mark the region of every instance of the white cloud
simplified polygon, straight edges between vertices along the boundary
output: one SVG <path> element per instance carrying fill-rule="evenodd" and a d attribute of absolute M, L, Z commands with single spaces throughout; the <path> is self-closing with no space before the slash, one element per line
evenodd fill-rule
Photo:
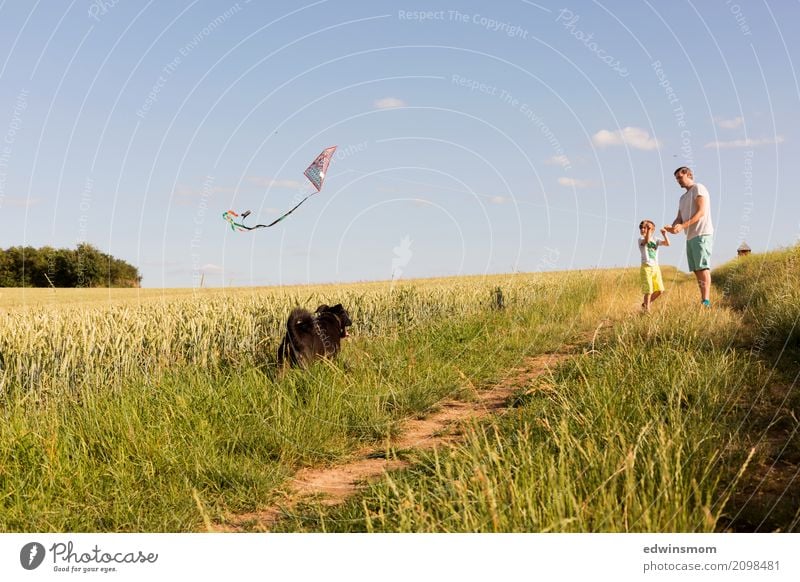
<path fill-rule="evenodd" d="M 555 155 L 547 159 L 543 162 L 547 165 L 558 165 L 563 167 L 567 167 L 571 165 L 569 158 L 565 155 Z"/>
<path fill-rule="evenodd" d="M 394 97 L 387 97 L 377 100 L 373 102 L 374 107 L 378 109 L 386 109 L 391 108 L 402 107 L 406 106 L 406 102 L 398 98 Z"/>
<path fill-rule="evenodd" d="M 578 188 L 587 188 L 593 186 L 594 182 L 590 180 L 585 180 L 566 177 L 558 177 L 558 183 L 563 186 Z"/>
<path fill-rule="evenodd" d="M 786 140 L 781 136 L 777 136 L 774 138 L 748 139 L 741 139 L 729 141 L 716 141 L 705 144 L 704 148 L 709 148 L 728 149 L 737 148 L 756 147 L 764 145 L 780 144 Z"/>
<path fill-rule="evenodd" d="M 490 201 L 495 204 L 504 204 L 507 200 L 507 198 L 502 196 L 492 196 L 491 198 L 490 196 Z"/>
<path fill-rule="evenodd" d="M 209 263 L 200 267 L 200 271 L 207 273 L 223 273 L 223 268 L 219 266 L 214 264 Z"/>
<path fill-rule="evenodd" d="M 734 118 L 730 119 L 717 118 L 716 120 L 719 127 L 726 129 L 735 129 L 743 125 L 743 117 L 739 116 Z"/>
<path fill-rule="evenodd" d="M 593 143 L 599 147 L 603 147 L 615 145 L 626 145 L 635 149 L 646 150 L 657 150 L 660 144 L 659 141 L 651 137 L 647 131 L 641 128 L 633 127 L 626 127 L 617 131 L 601 130 L 595 134 L 592 138 Z"/>
<path fill-rule="evenodd" d="M 430 201 L 425 199 L 419 198 L 413 198 L 415 199 L 411 199 L 412 203 L 416 206 L 420 207 L 433 206 L 433 202 Z"/>
<path fill-rule="evenodd" d="M 0 209 L 4 205 L 10 207 L 20 207 L 20 208 L 36 206 L 40 204 L 41 200 L 38 198 L 28 198 L 9 196 L 4 197 L 0 195 Z"/>

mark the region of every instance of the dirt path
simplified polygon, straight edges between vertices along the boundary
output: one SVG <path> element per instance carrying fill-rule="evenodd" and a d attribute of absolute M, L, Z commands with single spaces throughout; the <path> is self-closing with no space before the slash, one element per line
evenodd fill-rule
<path fill-rule="evenodd" d="M 398 437 L 383 448 L 370 447 L 357 451 L 351 461 L 331 467 L 307 468 L 299 471 L 288 486 L 286 497 L 283 502 L 257 512 L 230 516 L 225 524 L 217 524 L 209 529 L 220 532 L 269 531 L 276 522 L 289 513 L 299 504 L 312 498 L 320 498 L 323 504 L 332 506 L 342 503 L 359 490 L 364 484 L 381 476 L 387 471 L 405 467 L 409 462 L 396 458 L 388 452 L 411 449 L 424 450 L 456 442 L 460 439 L 459 423 L 480 419 L 505 410 L 509 399 L 519 388 L 530 385 L 532 381 L 572 355 L 566 351 L 527 358 L 522 367 L 515 369 L 502 381 L 489 389 L 478 391 L 475 400 L 470 402 L 447 400 L 439 403 L 439 410 L 422 419 L 412 419 L 404 422 Z"/>

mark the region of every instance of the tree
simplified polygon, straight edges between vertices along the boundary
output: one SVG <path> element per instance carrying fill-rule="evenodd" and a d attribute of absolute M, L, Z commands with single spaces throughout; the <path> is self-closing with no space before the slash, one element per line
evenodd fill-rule
<path fill-rule="evenodd" d="M 39 249 L 31 247 L 13 247 L 0 251 L 0 287 L 45 287 L 51 284 L 57 287 L 139 287 L 142 278 L 135 267 L 122 260 L 100 251 L 88 243 L 80 243 L 75 250 L 46 247 Z"/>

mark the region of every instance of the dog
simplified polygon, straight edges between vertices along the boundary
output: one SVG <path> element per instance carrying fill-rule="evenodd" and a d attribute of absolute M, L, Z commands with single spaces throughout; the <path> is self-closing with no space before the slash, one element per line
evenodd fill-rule
<path fill-rule="evenodd" d="M 346 309 L 340 304 L 330 307 L 324 304 L 318 307 L 313 315 L 305 309 L 296 308 L 291 312 L 287 322 L 287 331 L 278 349 L 277 356 L 279 367 L 284 367 L 287 363 L 293 367 L 306 367 L 316 358 L 334 358 L 340 350 L 342 338 L 348 337 L 347 327 L 352 326 L 352 322 Z"/>

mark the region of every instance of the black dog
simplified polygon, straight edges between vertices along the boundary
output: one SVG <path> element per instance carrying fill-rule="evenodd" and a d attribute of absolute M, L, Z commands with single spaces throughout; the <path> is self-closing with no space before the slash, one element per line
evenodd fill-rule
<path fill-rule="evenodd" d="M 352 322 L 348 313 L 340 303 L 332 307 L 321 304 L 313 315 L 305 309 L 295 308 L 291 313 L 287 322 L 287 332 L 278 349 L 278 363 L 282 368 L 287 362 L 292 366 L 306 367 L 315 358 L 333 358 L 340 350 L 341 338 L 348 337 L 346 327 L 351 326 Z"/>

